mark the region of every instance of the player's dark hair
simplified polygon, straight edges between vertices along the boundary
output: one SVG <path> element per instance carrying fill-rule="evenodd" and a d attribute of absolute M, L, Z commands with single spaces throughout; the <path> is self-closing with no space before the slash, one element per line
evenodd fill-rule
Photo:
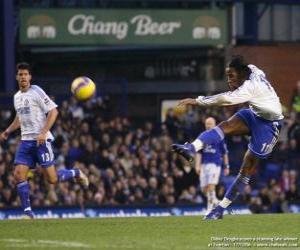
<path fill-rule="evenodd" d="M 16 68 L 17 72 L 19 70 L 28 70 L 28 71 L 31 75 L 31 69 L 30 65 L 26 62 L 21 62 L 17 64 Z"/>
<path fill-rule="evenodd" d="M 247 78 L 248 79 L 251 73 L 251 71 L 249 67 L 248 68 L 248 63 L 244 60 L 243 56 L 239 55 L 234 55 L 228 65 L 228 67 L 233 68 L 242 76 Z"/>

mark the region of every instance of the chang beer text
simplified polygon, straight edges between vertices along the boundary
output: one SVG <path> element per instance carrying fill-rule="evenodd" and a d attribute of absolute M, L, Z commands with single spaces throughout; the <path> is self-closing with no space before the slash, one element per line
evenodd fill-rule
<path fill-rule="evenodd" d="M 112 35 L 121 40 L 127 37 L 129 30 L 130 25 L 134 26 L 133 27 L 134 33 L 136 36 L 157 35 L 169 35 L 173 34 L 175 30 L 181 27 L 181 22 L 177 21 L 163 22 L 159 22 L 155 21 L 148 15 L 136 15 L 128 22 L 123 21 L 119 22 L 113 21 L 108 22 L 97 20 L 95 16 L 79 14 L 72 17 L 68 23 L 68 31 L 73 35 Z"/>

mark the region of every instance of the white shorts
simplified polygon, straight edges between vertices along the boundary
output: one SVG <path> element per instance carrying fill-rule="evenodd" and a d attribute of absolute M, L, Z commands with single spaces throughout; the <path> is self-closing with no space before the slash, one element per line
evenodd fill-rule
<path fill-rule="evenodd" d="M 217 185 L 219 181 L 221 170 L 221 166 L 219 166 L 213 163 L 204 163 L 206 164 L 201 164 L 200 179 L 200 183 L 201 189 L 209 184 L 212 184 Z"/>

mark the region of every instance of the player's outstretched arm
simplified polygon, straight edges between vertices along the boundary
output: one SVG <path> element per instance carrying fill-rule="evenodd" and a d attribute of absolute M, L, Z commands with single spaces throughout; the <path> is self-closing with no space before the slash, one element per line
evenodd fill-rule
<path fill-rule="evenodd" d="M 193 105 L 198 105 L 197 101 L 195 100 L 197 99 L 190 98 L 187 98 L 180 100 L 177 105 L 178 106 Z"/>
<path fill-rule="evenodd" d="M 245 81 L 240 87 L 233 91 L 230 91 L 214 95 L 208 96 L 199 96 L 196 99 L 190 98 L 183 99 L 179 101 L 178 106 L 191 105 L 210 106 L 214 105 L 221 106 L 233 105 L 247 102 L 255 95 L 254 88 L 253 84 L 249 81 Z"/>
<path fill-rule="evenodd" d="M 10 133 L 11 133 L 19 128 L 20 128 L 20 122 L 18 116 L 16 115 L 13 121 L 6 130 L 1 133 L 0 135 L 0 139 L 3 140 L 7 140 L 8 137 Z"/>
<path fill-rule="evenodd" d="M 247 102 L 251 100 L 255 95 L 254 84 L 250 81 L 246 80 L 241 86 L 234 90 L 210 96 L 199 96 L 196 100 L 199 105 L 204 106 L 216 105 L 219 106 L 225 106 L 239 104 Z"/>
<path fill-rule="evenodd" d="M 47 117 L 45 124 L 40 133 L 38 137 L 37 136 L 37 141 L 38 145 L 41 144 L 45 143 L 46 139 L 47 132 L 51 129 L 54 123 L 55 122 L 58 115 L 58 112 L 56 108 L 54 108 L 48 112 Z"/>

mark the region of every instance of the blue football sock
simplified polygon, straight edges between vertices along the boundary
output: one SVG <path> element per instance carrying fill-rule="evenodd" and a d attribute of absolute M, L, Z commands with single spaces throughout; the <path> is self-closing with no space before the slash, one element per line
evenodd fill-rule
<path fill-rule="evenodd" d="M 79 169 L 75 169 L 69 170 L 65 169 L 61 169 L 57 171 L 58 179 L 59 182 L 62 182 L 67 181 L 75 177 L 79 177 L 80 174 Z"/>
<path fill-rule="evenodd" d="M 28 181 L 23 181 L 25 182 L 18 183 L 17 186 L 17 191 L 20 198 L 21 203 L 23 210 L 31 210 L 31 208 L 29 196 L 29 185 Z"/>
<path fill-rule="evenodd" d="M 235 200 L 240 193 L 242 193 L 246 185 L 248 185 L 250 180 L 250 176 L 247 176 L 240 173 L 233 182 L 228 189 L 225 194 L 225 198 L 226 198 L 231 201 Z"/>
<path fill-rule="evenodd" d="M 217 127 L 214 128 L 206 131 L 200 134 L 197 138 L 205 144 L 209 144 L 221 142 L 224 138 L 224 133 L 222 129 L 217 126 Z"/>

